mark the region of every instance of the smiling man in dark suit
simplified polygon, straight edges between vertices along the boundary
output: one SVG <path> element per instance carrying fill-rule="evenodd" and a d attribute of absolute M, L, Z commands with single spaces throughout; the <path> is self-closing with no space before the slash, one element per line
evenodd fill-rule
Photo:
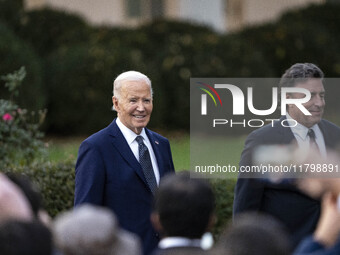
<path fill-rule="evenodd" d="M 169 143 L 167 139 L 156 133 L 146 128 L 149 121 L 153 107 L 151 80 L 141 72 L 129 71 L 121 74 L 115 79 L 112 99 L 114 108 L 119 115 L 109 126 L 87 138 L 80 146 L 76 168 L 75 193 L 75 205 L 89 203 L 107 207 L 113 210 L 123 228 L 137 234 L 142 240 L 144 254 L 150 254 L 157 245 L 159 238 L 150 221 L 153 197 L 161 178 L 167 174 L 175 172 Z"/>
<path fill-rule="evenodd" d="M 252 132 L 247 138 L 245 143 L 245 147 L 241 155 L 240 166 L 249 166 L 253 164 L 253 152 L 260 145 L 286 144 L 297 143 L 298 147 L 306 150 L 314 145 L 319 150 L 321 155 L 325 157 L 329 149 L 333 149 L 340 143 L 340 128 L 328 121 L 322 119 L 325 103 L 325 91 L 322 80 L 324 75 L 322 71 L 316 65 L 309 63 L 298 63 L 289 68 L 282 77 L 280 84 L 281 87 L 295 87 L 307 89 L 311 92 L 311 99 L 303 105 L 312 115 L 304 115 L 296 105 L 287 105 L 287 115 L 283 117 L 272 126 L 268 125 Z M 267 180 L 250 179 L 239 176 L 235 190 L 234 209 L 234 215 L 246 211 L 259 211 L 267 213 L 273 216 L 282 222 L 287 228 L 292 238 L 292 245 L 296 246 L 302 238 L 314 231 L 320 214 L 320 202 L 303 194 L 289 181 L 284 181 L 280 183 L 274 183 Z M 297 122 L 297 126 L 283 127 L 281 121 L 287 119 L 294 119 Z M 290 93 L 286 97 L 295 98 L 302 98 L 302 93 Z"/>

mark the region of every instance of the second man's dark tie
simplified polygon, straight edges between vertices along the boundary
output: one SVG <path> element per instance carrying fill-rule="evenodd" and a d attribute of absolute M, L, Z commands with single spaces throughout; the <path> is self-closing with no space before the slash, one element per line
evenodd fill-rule
<path fill-rule="evenodd" d="M 142 136 L 138 136 L 137 135 L 136 140 L 138 142 L 139 156 L 139 163 L 141 164 L 145 178 L 153 194 L 154 194 L 157 188 L 157 184 L 153 169 L 149 151 L 146 145 L 144 144 Z"/>
<path fill-rule="evenodd" d="M 316 151 L 317 152 L 319 152 L 319 148 L 316 142 L 316 138 L 315 133 L 313 129 L 309 129 L 308 131 L 308 135 L 310 139 L 310 148 Z"/>

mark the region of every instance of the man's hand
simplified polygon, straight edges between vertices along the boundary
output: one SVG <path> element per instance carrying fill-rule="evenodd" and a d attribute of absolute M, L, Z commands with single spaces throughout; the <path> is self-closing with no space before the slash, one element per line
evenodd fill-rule
<path fill-rule="evenodd" d="M 340 230 L 340 213 L 337 204 L 337 196 L 328 191 L 322 198 L 322 210 L 321 214 L 316 231 L 314 232 L 314 236 L 315 240 L 321 243 L 327 247 L 330 247 L 334 245 L 336 241 L 339 236 Z"/>

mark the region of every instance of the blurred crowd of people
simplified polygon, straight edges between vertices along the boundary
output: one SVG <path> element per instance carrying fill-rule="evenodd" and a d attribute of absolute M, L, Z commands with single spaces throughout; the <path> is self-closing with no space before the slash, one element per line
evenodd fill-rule
<path fill-rule="evenodd" d="M 317 228 L 313 235 L 305 238 L 295 251 L 292 251 L 290 241 L 284 226 L 270 216 L 257 213 L 246 213 L 238 215 L 209 250 L 203 249 L 202 236 L 213 228 L 215 219 L 214 212 L 215 200 L 213 192 L 207 180 L 190 178 L 190 173 L 185 171 L 177 174 L 171 174 L 163 179 L 155 195 L 151 221 L 154 227 L 161 235 L 161 240 L 153 255 L 178 254 L 245 255 L 252 254 L 271 255 L 334 254 L 340 254 L 340 215 L 338 207 L 338 195 L 340 191 L 340 179 L 301 179 L 298 186 L 312 196 L 322 197 L 322 213 Z M 106 208 L 87 204 L 81 205 L 73 209 L 62 213 L 52 220 L 43 208 L 41 195 L 32 183 L 23 175 L 7 174 L 0 174 L 0 255 L 99 255 L 138 255 L 142 254 L 141 242 L 137 236 L 122 229 L 112 211 Z"/>
<path fill-rule="evenodd" d="M 28 178 L 23 175 L 15 174 L 4 174 L 0 173 L 0 254 L 5 255 L 47 255 L 52 254 L 56 255 L 107 254 L 116 254 L 137 255 L 141 254 L 141 248 L 138 238 L 134 235 L 127 232 L 120 228 L 115 215 L 108 209 L 101 207 L 90 205 L 83 205 L 69 211 L 62 213 L 52 220 L 43 208 L 41 195 Z"/>

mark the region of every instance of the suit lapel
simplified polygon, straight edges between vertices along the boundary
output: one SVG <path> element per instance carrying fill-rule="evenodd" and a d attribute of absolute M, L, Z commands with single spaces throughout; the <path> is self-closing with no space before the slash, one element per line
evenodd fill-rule
<path fill-rule="evenodd" d="M 279 121 L 280 122 L 276 122 L 275 124 L 277 127 L 278 134 L 282 135 L 281 136 L 281 142 L 280 140 L 279 144 L 289 144 L 294 141 L 296 141 L 296 140 L 292 131 L 290 127 L 286 127 L 282 126 L 281 122 L 285 120 L 286 120 L 286 116 L 282 116 Z"/>
<path fill-rule="evenodd" d="M 326 148 L 327 153 L 328 152 L 329 148 L 334 149 L 336 146 L 337 140 L 333 139 L 332 140 L 331 133 L 329 132 L 327 132 L 327 125 L 326 121 L 323 120 L 322 119 L 318 125 L 323 135 L 324 140 Z"/>
<path fill-rule="evenodd" d="M 141 166 L 135 157 L 123 135 L 118 127 L 116 123 L 116 118 L 108 127 L 108 131 L 110 136 L 111 136 L 113 146 L 115 147 L 120 154 L 122 158 L 124 158 L 127 163 L 128 164 L 132 167 L 138 176 L 142 179 L 144 183 L 148 186 L 142 169 Z"/>

